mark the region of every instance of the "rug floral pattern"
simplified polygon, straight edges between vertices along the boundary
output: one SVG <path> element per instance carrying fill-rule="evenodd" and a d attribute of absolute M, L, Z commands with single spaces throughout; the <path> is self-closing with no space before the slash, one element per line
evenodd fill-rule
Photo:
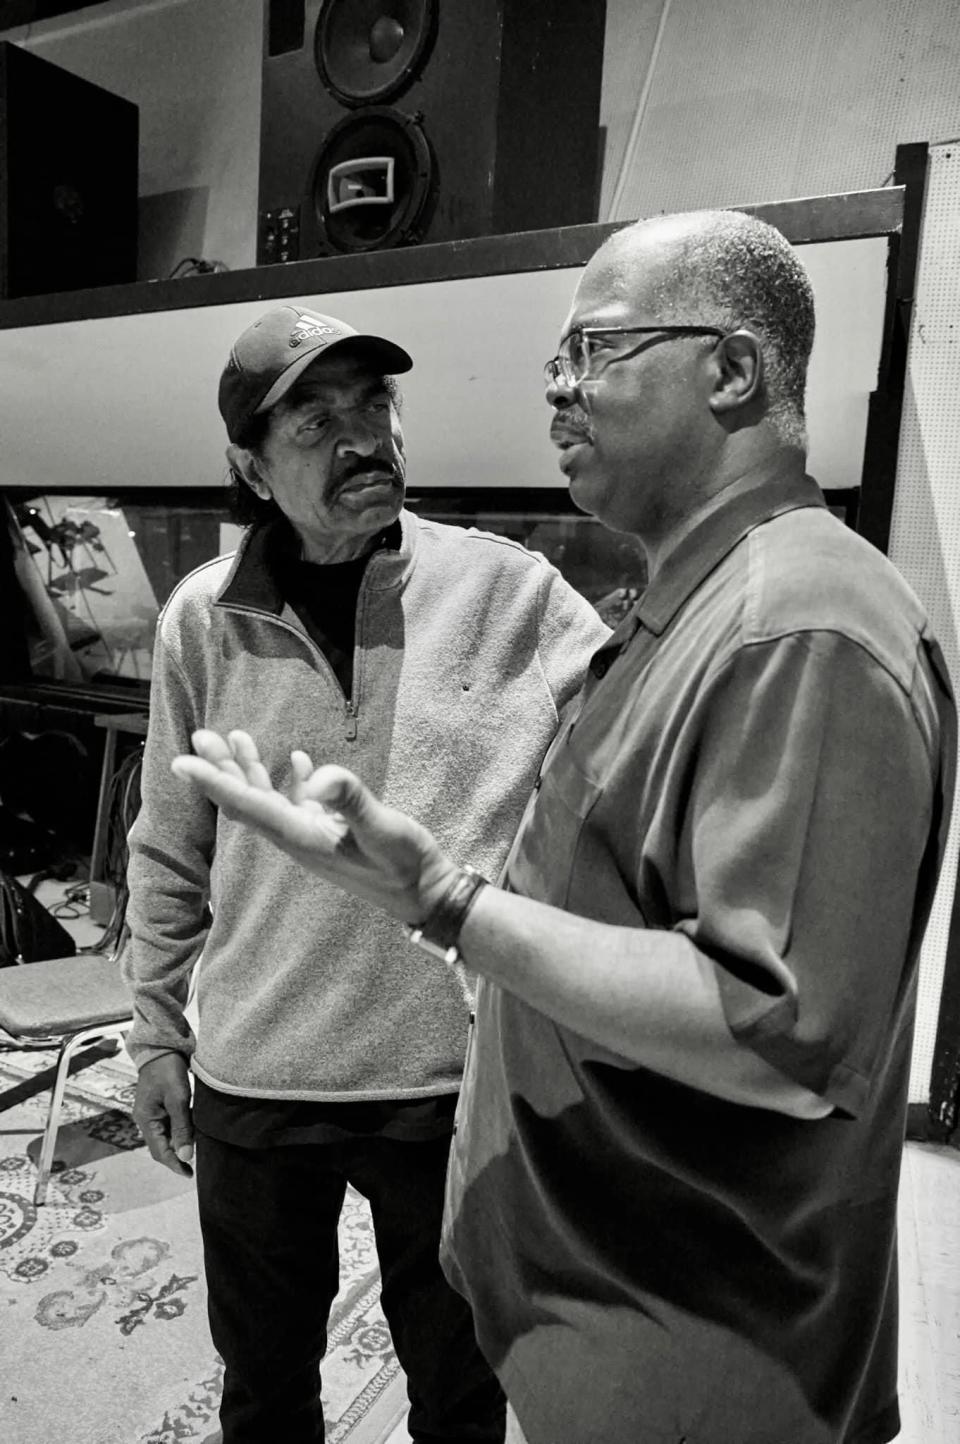
<path fill-rule="evenodd" d="M 125 1057 L 101 1059 L 69 1082 L 47 1203 L 37 1209 L 31 1200 L 48 1093 L 39 1087 L 52 1054 L 0 1054 L 0 1348 L 5 1360 L 5 1387 L 0 1393 L 0 1438 L 22 1444 L 46 1444 L 69 1437 L 81 1444 L 174 1444 L 205 1439 L 215 1428 L 223 1371 L 208 1334 L 201 1252 L 192 1185 L 160 1170 L 147 1156 L 128 1111 L 132 1100 L 132 1072 Z M 379 1281 L 369 1213 L 363 1200 L 351 1192 L 345 1202 L 340 1233 L 343 1285 L 331 1317 L 323 1392 L 328 1444 L 375 1444 L 403 1412 L 406 1391 L 379 1303 Z"/>

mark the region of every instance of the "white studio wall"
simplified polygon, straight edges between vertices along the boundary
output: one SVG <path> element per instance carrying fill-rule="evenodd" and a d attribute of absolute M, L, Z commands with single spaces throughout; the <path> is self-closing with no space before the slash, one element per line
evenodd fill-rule
<path fill-rule="evenodd" d="M 945 139 L 960 134 L 960 8 L 954 0 L 725 0 L 707 6 L 701 0 L 608 0 L 601 122 L 608 128 L 599 220 L 624 219 L 703 206 L 751 204 L 769 195 L 801 197 L 877 187 L 891 174 L 897 144 Z"/>

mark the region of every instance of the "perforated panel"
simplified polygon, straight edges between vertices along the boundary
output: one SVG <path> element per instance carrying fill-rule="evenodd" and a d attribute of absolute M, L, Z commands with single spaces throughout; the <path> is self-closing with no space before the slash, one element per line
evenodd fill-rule
<path fill-rule="evenodd" d="M 944 653 L 955 688 L 960 695 L 960 645 L 957 620 L 960 615 L 960 386 L 960 147 L 948 145 L 932 148 L 910 341 L 908 372 L 889 554 L 923 600 Z M 944 869 L 922 952 L 919 1006 L 910 1091 L 911 1102 L 928 1102 L 953 894 L 957 875 L 960 803 L 957 799 Z"/>
<path fill-rule="evenodd" d="M 897 143 L 939 140 L 960 134 L 960 7 L 955 0 L 740 0 L 707 6 L 702 0 L 638 0 L 630 18 L 622 0 L 608 2 L 608 30 L 603 112 L 612 127 L 602 194 L 607 207 L 617 197 L 613 220 L 696 207 L 749 203 L 773 197 L 817 195 L 878 186 L 892 170 Z M 643 101 L 634 147 L 625 151 L 624 112 Z M 662 33 L 651 71 L 652 38 L 662 18 Z M 618 192 L 617 174 L 625 160 L 627 168 Z"/>

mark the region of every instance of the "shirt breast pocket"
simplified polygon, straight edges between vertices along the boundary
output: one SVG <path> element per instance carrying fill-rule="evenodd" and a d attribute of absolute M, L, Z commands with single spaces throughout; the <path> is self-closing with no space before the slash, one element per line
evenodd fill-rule
<path fill-rule="evenodd" d="M 581 841 L 593 810 L 603 790 L 600 784 L 587 776 L 579 764 L 568 739 L 552 758 L 549 765 L 538 780 L 536 801 L 518 840 L 509 871 L 509 885 L 517 891 L 560 908 L 567 907 L 574 867 L 581 851 Z"/>

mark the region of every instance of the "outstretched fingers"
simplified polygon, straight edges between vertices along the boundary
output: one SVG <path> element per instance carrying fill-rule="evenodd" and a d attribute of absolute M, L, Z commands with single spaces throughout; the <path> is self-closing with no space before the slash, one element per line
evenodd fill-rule
<path fill-rule="evenodd" d="M 194 754 L 176 757 L 171 764 L 174 774 L 195 786 L 229 818 L 251 826 L 302 865 L 405 920 L 422 915 L 421 880 L 449 867 L 429 832 L 416 821 L 377 799 L 350 770 L 330 764 L 314 768 L 309 755 L 299 750 L 291 753 L 293 784 L 290 797 L 274 790 L 252 739 L 245 732 L 231 731 L 226 738 L 203 728 L 193 735 Z"/>
<path fill-rule="evenodd" d="M 250 786 L 266 791 L 273 790 L 270 777 L 260 759 L 256 745 L 248 733 L 239 729 L 230 731 L 225 738 L 211 729 L 199 729 L 190 736 L 195 753 L 228 775 L 245 779 Z"/>
<path fill-rule="evenodd" d="M 342 841 L 345 829 L 327 816 L 321 807 L 304 809 L 271 788 L 264 788 L 248 781 L 238 763 L 220 756 L 215 762 L 200 754 L 177 756 L 170 764 L 175 775 L 195 785 L 231 819 L 245 821 L 285 850 L 310 855 L 318 862 L 333 856 Z"/>
<path fill-rule="evenodd" d="M 260 759 L 256 745 L 247 732 L 240 730 L 232 730 L 228 735 L 227 739 L 233 759 L 240 765 L 249 784 L 261 790 L 272 791 L 272 785 L 268 772 Z"/>
<path fill-rule="evenodd" d="M 242 779 L 245 775 L 242 768 L 235 758 L 227 740 L 211 729 L 198 729 L 191 734 L 191 743 L 196 753 L 213 767 L 220 769 L 227 775 Z"/>

